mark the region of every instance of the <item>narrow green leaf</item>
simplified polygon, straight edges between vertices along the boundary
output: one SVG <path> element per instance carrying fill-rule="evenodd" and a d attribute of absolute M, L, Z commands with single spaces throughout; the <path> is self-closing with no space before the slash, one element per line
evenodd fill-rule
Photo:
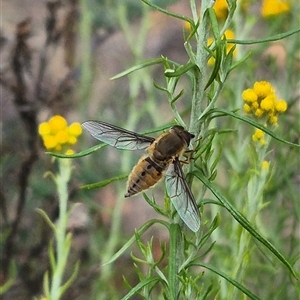
<path fill-rule="evenodd" d="M 54 273 L 54 270 L 55 272 L 57 266 L 56 262 L 56 258 L 54 252 L 53 242 L 51 240 L 48 247 L 48 252 L 50 264 L 52 272 Z"/>
<path fill-rule="evenodd" d="M 220 67 L 222 59 L 222 54 L 223 50 L 222 49 L 224 46 L 224 42 L 221 41 L 221 38 L 218 23 L 215 12 L 212 8 L 208 8 L 208 14 L 212 25 L 212 29 L 215 40 L 215 45 L 213 51 L 215 50 L 216 51 L 215 62 L 213 70 L 206 84 L 204 89 L 206 90 L 211 84 L 214 81 L 218 74 Z"/>
<path fill-rule="evenodd" d="M 155 265 L 155 270 L 159 277 L 167 284 L 168 284 L 168 282 L 165 276 L 161 270 L 156 266 Z"/>
<path fill-rule="evenodd" d="M 6 293 L 13 285 L 14 284 L 17 277 L 17 269 L 16 265 L 14 261 L 10 261 L 12 262 L 9 265 L 9 278 L 4 282 L 5 283 L 1 282 L 2 285 L 0 287 L 0 295 L 2 295 Z"/>
<path fill-rule="evenodd" d="M 206 90 L 212 83 L 217 77 L 220 69 L 222 58 L 222 45 L 219 43 L 216 48 L 216 54 L 214 66 L 213 70 L 206 84 L 204 89 Z"/>
<path fill-rule="evenodd" d="M 226 79 L 228 75 L 232 69 L 231 67 L 232 65 L 233 58 L 234 52 L 236 48 L 236 45 L 234 45 L 226 55 L 226 51 L 227 53 L 226 46 L 224 52 L 225 58 L 223 61 L 221 68 L 220 77 L 221 82 L 225 82 Z"/>
<path fill-rule="evenodd" d="M 164 131 L 168 129 L 174 125 L 174 123 L 167 123 L 161 126 L 159 126 L 153 129 L 149 129 L 144 131 L 139 134 L 143 135 L 146 135 L 158 132 Z"/>
<path fill-rule="evenodd" d="M 188 22 L 191 26 L 193 29 L 195 26 L 193 20 L 185 16 L 171 12 L 156 5 L 146 0 L 143 0 L 141 1 L 153 8 L 169 16 L 171 16 L 178 19 Z"/>
<path fill-rule="evenodd" d="M 163 58 L 154 58 L 156 59 L 151 59 L 143 62 L 128 69 L 112 77 L 111 80 L 114 80 L 123 77 L 140 69 L 141 69 L 154 65 L 159 64 L 163 62 Z"/>
<path fill-rule="evenodd" d="M 213 290 L 213 286 L 215 286 L 211 283 L 206 289 L 204 292 L 202 292 L 201 298 L 198 300 L 204 300 L 208 299 L 209 293 Z"/>
<path fill-rule="evenodd" d="M 186 73 L 193 68 L 197 66 L 192 62 L 189 62 L 185 65 L 179 66 L 175 71 L 171 69 L 172 71 L 173 72 L 166 70 L 164 73 L 166 77 L 179 77 L 184 74 Z"/>
<path fill-rule="evenodd" d="M 212 28 L 213 35 L 216 41 L 220 41 L 221 38 L 219 28 L 219 24 L 216 15 L 215 10 L 212 8 L 208 8 L 207 10 L 210 20 Z"/>
<path fill-rule="evenodd" d="M 56 230 L 55 224 L 52 222 L 46 213 L 46 212 L 41 209 L 37 208 L 36 210 L 43 218 L 52 230 L 55 232 Z"/>
<path fill-rule="evenodd" d="M 45 299 L 50 299 L 50 286 L 49 277 L 49 273 L 50 272 L 46 271 L 43 277 L 43 286 L 44 296 L 47 298 Z"/>
<path fill-rule="evenodd" d="M 194 63 L 195 61 L 195 56 L 191 46 L 189 42 L 191 39 L 196 33 L 200 23 L 200 21 L 199 19 L 197 23 L 192 25 L 190 33 L 186 39 L 184 45 L 190 58 Z M 183 30 L 183 32 L 185 38 L 185 33 Z"/>
<path fill-rule="evenodd" d="M 212 271 L 213 272 L 217 274 L 229 282 L 237 288 L 251 299 L 256 300 L 261 300 L 261 298 L 260 298 L 254 294 L 249 290 L 238 282 L 227 275 L 221 271 L 208 264 L 198 262 L 196 263 L 191 263 L 190 266 L 194 265 L 195 266 L 200 266 Z"/>
<path fill-rule="evenodd" d="M 230 69 L 229 72 L 230 72 L 236 68 L 240 65 L 244 63 L 252 54 L 252 53 L 250 50 L 244 57 L 232 64 Z M 228 40 L 227 41 L 228 43 Z"/>
<path fill-rule="evenodd" d="M 115 181 L 122 180 L 128 177 L 128 174 L 124 174 L 126 175 L 121 175 L 110 178 L 106 180 L 101 181 L 96 183 L 88 184 L 80 187 L 80 189 L 85 190 L 93 189 L 97 188 L 101 188 Z"/>
<path fill-rule="evenodd" d="M 209 111 L 208 111 L 206 115 L 212 114 L 215 113 L 220 113 L 220 115 L 216 115 L 213 117 L 222 116 L 231 116 L 235 118 L 251 125 L 259 129 L 260 129 L 272 137 L 276 140 L 286 144 L 292 146 L 300 148 L 300 144 L 293 143 L 283 139 L 275 135 L 274 132 L 273 132 L 264 126 L 258 123 L 254 120 L 245 116 L 242 116 L 230 111 L 223 109 L 216 108 Z"/>
<path fill-rule="evenodd" d="M 170 102 L 171 106 L 172 105 L 184 94 L 184 90 L 181 90 Z"/>
<path fill-rule="evenodd" d="M 144 287 L 148 285 L 153 282 L 157 282 L 161 281 L 160 277 L 156 276 L 155 277 L 151 277 L 143 280 L 143 281 L 140 282 L 127 293 L 121 300 L 129 300 L 133 296 L 140 290 Z"/>
<path fill-rule="evenodd" d="M 104 265 L 109 264 L 113 262 L 121 256 L 136 240 L 136 235 L 134 234 L 123 246 L 120 250 L 115 253 L 108 261 L 103 263 L 102 265 Z M 165 221 L 157 219 L 152 219 L 141 226 L 136 232 L 139 235 L 143 234 L 146 231 L 152 226 L 157 223 L 161 224 L 164 226 L 168 228 L 169 227 L 169 223 Z"/>
<path fill-rule="evenodd" d="M 102 144 L 98 144 L 92 147 L 77 153 L 71 155 L 61 154 L 63 153 L 51 152 L 46 152 L 46 154 L 52 155 L 52 156 L 60 158 L 77 158 L 81 157 L 86 156 L 94 152 L 99 150 L 104 147 L 108 145 L 107 144 L 101 143 Z"/>
<path fill-rule="evenodd" d="M 155 199 L 154 197 L 151 199 L 148 197 L 146 193 L 142 193 L 143 196 L 146 201 L 155 211 L 164 216 L 167 217 L 167 216 L 166 212 L 164 208 L 160 206 L 155 203 Z"/>
<path fill-rule="evenodd" d="M 280 40 L 284 38 L 288 37 L 297 33 L 300 32 L 300 28 L 298 28 L 292 30 L 269 37 L 259 39 L 251 40 L 240 40 L 230 39 L 229 38 L 228 43 L 241 44 L 249 45 L 275 41 Z"/>
<path fill-rule="evenodd" d="M 209 189 L 224 206 L 228 211 L 243 227 L 245 229 L 255 238 L 260 242 L 276 256 L 289 270 L 294 277 L 297 278 L 295 272 L 293 268 L 281 253 L 267 240 L 257 231 L 253 228 L 249 221 L 233 206 L 231 204 L 228 200 L 219 193 L 207 179 L 203 176 L 201 172 L 197 171 L 190 172 L 199 179 Z"/>
<path fill-rule="evenodd" d="M 76 278 L 78 274 L 79 270 L 80 263 L 78 260 L 75 265 L 74 269 L 71 276 L 70 277 L 60 288 L 60 295 L 63 295 L 65 291 L 69 288 Z"/>

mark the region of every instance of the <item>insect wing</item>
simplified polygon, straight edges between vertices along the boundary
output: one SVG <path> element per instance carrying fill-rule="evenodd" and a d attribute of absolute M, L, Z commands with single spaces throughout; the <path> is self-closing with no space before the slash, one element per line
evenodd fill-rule
<path fill-rule="evenodd" d="M 166 186 L 167 192 L 173 204 L 179 215 L 184 222 L 191 230 L 195 232 L 199 230 L 200 226 L 200 216 L 198 208 L 196 202 L 190 189 L 185 179 L 179 160 L 175 159 L 168 169 L 166 173 Z"/>
<path fill-rule="evenodd" d="M 151 137 L 140 135 L 136 133 L 104 122 L 98 121 L 87 121 L 82 123 L 82 127 L 86 129 L 93 137 L 101 141 L 118 149 L 127 150 L 138 150 L 147 148 L 155 139 Z"/>

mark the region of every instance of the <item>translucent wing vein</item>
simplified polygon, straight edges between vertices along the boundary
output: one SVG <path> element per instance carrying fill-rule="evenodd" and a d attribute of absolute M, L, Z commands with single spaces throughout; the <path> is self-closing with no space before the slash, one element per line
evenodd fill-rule
<path fill-rule="evenodd" d="M 166 173 L 166 186 L 167 192 L 176 210 L 181 218 L 184 222 L 191 230 L 195 232 L 199 230 L 200 226 L 200 217 L 199 210 L 197 206 L 196 202 L 185 179 L 179 160 L 175 159 L 168 169 Z"/>
<path fill-rule="evenodd" d="M 147 148 L 155 139 L 151 137 L 140 135 L 136 133 L 104 122 L 98 121 L 87 121 L 82 123 L 82 127 L 86 129 L 93 137 L 101 141 L 118 149 L 127 150 L 139 150 Z"/>

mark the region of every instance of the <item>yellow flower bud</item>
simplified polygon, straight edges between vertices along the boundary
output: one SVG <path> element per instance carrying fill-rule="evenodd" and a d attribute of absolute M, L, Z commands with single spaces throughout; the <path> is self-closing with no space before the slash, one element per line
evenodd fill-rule
<path fill-rule="evenodd" d="M 250 113 L 251 112 L 251 108 L 248 104 L 244 104 L 243 108 L 246 113 Z"/>
<path fill-rule="evenodd" d="M 267 17 L 278 15 L 290 11 L 290 6 L 287 0 L 264 0 L 263 3 L 261 10 L 261 15 L 266 18 Z"/>
<path fill-rule="evenodd" d="M 56 134 L 56 138 L 58 142 L 58 143 L 63 144 L 67 143 L 69 139 L 69 135 L 67 130 L 61 130 Z"/>
<path fill-rule="evenodd" d="M 270 111 L 274 109 L 274 105 L 276 97 L 274 94 L 271 94 L 267 96 L 261 101 L 260 106 L 263 110 L 268 111 Z"/>
<path fill-rule="evenodd" d="M 263 138 L 259 140 L 260 145 L 262 146 L 266 145 L 266 140 Z"/>
<path fill-rule="evenodd" d="M 76 144 L 77 140 L 78 139 L 74 136 L 69 136 L 68 143 L 71 145 Z"/>
<path fill-rule="evenodd" d="M 280 100 L 275 104 L 275 108 L 277 112 L 285 112 L 287 109 L 287 105 L 286 101 L 282 100 Z"/>
<path fill-rule="evenodd" d="M 51 129 L 51 133 L 54 134 L 55 134 L 64 129 L 67 127 L 67 122 L 62 116 L 56 115 L 49 120 L 49 124 Z"/>
<path fill-rule="evenodd" d="M 259 108 L 255 110 L 255 116 L 259 118 L 260 117 L 264 114 L 263 110 Z"/>
<path fill-rule="evenodd" d="M 216 14 L 217 18 L 221 20 L 225 20 L 228 14 L 228 5 L 226 0 L 217 0 L 214 5 L 213 8 Z"/>
<path fill-rule="evenodd" d="M 75 153 L 72 149 L 68 149 L 65 153 L 67 155 L 71 155 Z"/>
<path fill-rule="evenodd" d="M 48 122 L 44 122 L 40 124 L 38 129 L 38 133 L 42 136 L 50 134 L 51 130 L 50 126 Z"/>
<path fill-rule="evenodd" d="M 253 89 L 246 89 L 242 94 L 242 96 L 243 100 L 247 103 L 252 103 L 258 100 L 256 99 L 258 98 L 256 94 Z"/>
<path fill-rule="evenodd" d="M 259 82 L 255 82 L 254 87 L 254 91 L 258 97 L 263 98 L 264 98 L 270 94 L 274 91 L 270 83 L 266 81 L 261 81 Z"/>
<path fill-rule="evenodd" d="M 258 129 L 257 128 L 254 134 L 255 135 L 257 139 L 259 139 L 263 138 L 265 134 L 262 130 Z"/>
<path fill-rule="evenodd" d="M 263 161 L 261 165 L 262 170 L 268 171 L 269 170 L 270 162 L 266 161 Z"/>
<path fill-rule="evenodd" d="M 57 145 L 58 143 L 55 137 L 50 135 L 46 136 L 44 136 L 43 139 L 44 145 L 47 150 L 52 149 L 54 149 Z"/>
<path fill-rule="evenodd" d="M 276 115 L 272 114 L 268 116 L 270 117 L 268 118 L 269 122 L 270 123 L 276 125 L 278 120 L 278 117 Z"/>
<path fill-rule="evenodd" d="M 69 133 L 74 136 L 77 137 L 81 135 L 82 133 L 82 128 L 80 124 L 81 123 L 76 122 L 72 123 L 69 127 Z"/>

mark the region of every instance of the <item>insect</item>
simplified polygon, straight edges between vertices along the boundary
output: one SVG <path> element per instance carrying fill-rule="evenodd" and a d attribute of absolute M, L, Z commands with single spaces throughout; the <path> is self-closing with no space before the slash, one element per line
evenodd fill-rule
<path fill-rule="evenodd" d="M 93 137 L 101 141 L 118 149 L 125 150 L 137 150 L 146 149 L 146 155 L 142 156 L 129 175 L 127 185 L 127 191 L 124 197 L 129 197 L 149 188 L 154 185 L 165 175 L 167 193 L 171 200 L 180 217 L 191 230 L 195 232 L 199 230 L 200 226 L 200 214 L 196 202 L 184 176 L 179 159 L 186 151 L 194 135 L 185 130 L 182 126 L 176 125 L 170 128 L 169 131 L 162 134 L 157 138 L 149 137 L 100 121 L 87 121 L 81 124 Z"/>

